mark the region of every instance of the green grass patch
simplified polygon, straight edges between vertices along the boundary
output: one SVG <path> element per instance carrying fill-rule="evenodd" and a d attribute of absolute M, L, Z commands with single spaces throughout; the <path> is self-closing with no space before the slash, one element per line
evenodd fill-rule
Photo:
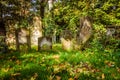
<path fill-rule="evenodd" d="M 120 59 L 120 53 L 119 51 L 115 52 L 111 50 L 112 51 L 105 51 L 107 50 L 99 51 L 100 50 L 96 51 L 87 49 L 84 51 L 66 51 L 62 50 L 61 45 L 54 45 L 52 50 L 43 50 L 38 52 L 35 46 L 32 50 L 25 53 L 24 52 L 20 52 L 12 51 L 6 54 L 0 54 L 0 80 L 70 80 L 68 79 L 75 80 L 94 80 L 98 79 L 99 80 L 103 79 L 108 80 L 115 80 L 115 79 L 119 80 L 120 78 L 120 63 L 119 65 Z"/>

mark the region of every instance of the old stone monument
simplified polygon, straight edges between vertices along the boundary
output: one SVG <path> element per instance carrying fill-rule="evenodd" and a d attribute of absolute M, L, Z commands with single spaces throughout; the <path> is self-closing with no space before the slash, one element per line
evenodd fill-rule
<path fill-rule="evenodd" d="M 52 38 L 48 37 L 39 37 L 38 40 L 38 51 L 43 50 L 47 50 L 52 49 Z"/>
<path fill-rule="evenodd" d="M 38 38 L 41 37 L 42 37 L 42 23 L 40 18 L 36 16 L 37 17 L 34 17 L 33 23 L 33 27 L 31 29 L 31 44 L 34 45 L 38 45 Z"/>
<path fill-rule="evenodd" d="M 107 38 L 112 37 L 116 39 L 119 39 L 120 37 L 120 26 L 118 25 L 106 25 L 105 27 L 107 31 L 106 30 L 106 34 Z"/>
<path fill-rule="evenodd" d="M 63 30 L 60 40 L 61 40 L 62 48 L 67 51 L 71 51 L 73 48 L 73 43 L 72 38 L 73 40 L 73 35 L 71 31 L 69 30 Z"/>
<path fill-rule="evenodd" d="M 85 17 L 81 17 L 80 20 L 80 25 L 77 37 L 77 44 L 79 44 L 79 48 L 83 48 L 85 44 L 90 38 L 92 34 L 92 18 L 88 16 L 83 16 Z"/>
<path fill-rule="evenodd" d="M 106 33 L 104 43 L 103 41 L 104 47 L 107 47 L 107 45 L 112 45 L 116 44 L 114 48 L 116 47 L 117 49 L 117 47 L 120 48 L 120 41 L 119 43 L 120 39 L 120 26 L 118 25 L 107 25 L 105 26 L 106 30 Z M 113 42 L 113 40 L 114 40 L 114 41 Z"/>
<path fill-rule="evenodd" d="M 19 50 L 20 50 L 20 45 L 28 46 L 27 47 L 27 49 L 30 49 L 31 47 L 30 34 L 28 29 L 26 28 L 20 28 L 15 31 L 16 37 L 16 49 Z"/>

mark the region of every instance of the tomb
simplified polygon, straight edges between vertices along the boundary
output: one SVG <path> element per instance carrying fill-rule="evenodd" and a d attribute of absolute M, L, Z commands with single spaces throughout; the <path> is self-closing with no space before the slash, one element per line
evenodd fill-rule
<path fill-rule="evenodd" d="M 76 39 L 77 41 L 77 45 L 81 50 L 83 48 L 90 38 L 92 34 L 93 31 L 92 26 L 92 18 L 88 16 L 83 16 L 85 17 L 81 17 L 80 20 L 80 25 L 77 35 Z"/>
<path fill-rule="evenodd" d="M 61 40 L 62 48 L 67 51 L 71 51 L 73 48 L 73 36 L 72 31 L 68 30 L 63 30 L 63 32 L 62 32 L 60 40 Z"/>
<path fill-rule="evenodd" d="M 71 40 L 63 38 L 61 38 L 62 48 L 67 51 L 71 51 L 73 48 L 73 44 Z"/>
<path fill-rule="evenodd" d="M 119 39 L 120 41 L 120 26 L 118 25 L 106 25 L 105 27 L 107 31 L 106 34 L 107 37 L 112 37 L 116 39 Z"/>
<path fill-rule="evenodd" d="M 27 49 L 30 50 L 31 48 L 30 34 L 29 32 L 31 32 L 26 28 L 20 28 L 15 31 L 16 39 L 16 48 L 19 52 L 20 48 L 20 44 L 21 45 L 27 46 Z"/>
<path fill-rule="evenodd" d="M 42 33 L 43 29 L 42 31 L 42 25 L 41 18 L 36 16 L 35 15 L 33 22 L 33 27 L 31 29 L 31 43 L 32 45 L 36 45 L 37 47 L 38 43 L 38 38 L 41 37 L 42 37 Z"/>
<path fill-rule="evenodd" d="M 48 37 L 39 37 L 38 40 L 38 51 L 43 50 L 48 50 L 52 49 L 52 38 Z"/>
<path fill-rule="evenodd" d="M 120 26 L 118 25 L 106 25 L 105 27 L 107 31 L 106 30 L 106 35 L 105 40 L 103 44 L 104 44 L 104 47 L 107 47 L 107 45 L 114 45 L 114 48 L 120 48 Z"/>

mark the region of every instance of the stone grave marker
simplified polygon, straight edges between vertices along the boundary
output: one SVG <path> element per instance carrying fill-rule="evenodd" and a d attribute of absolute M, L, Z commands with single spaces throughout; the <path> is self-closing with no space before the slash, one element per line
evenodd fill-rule
<path fill-rule="evenodd" d="M 72 42 L 73 37 L 72 32 L 69 30 L 63 30 L 60 40 L 61 40 L 62 48 L 67 51 L 71 51 L 73 48 L 73 40 Z"/>
<path fill-rule="evenodd" d="M 34 45 L 38 45 L 38 38 L 41 37 L 42 37 L 42 23 L 40 17 L 36 17 L 38 16 L 34 17 L 33 23 L 33 27 L 31 29 L 31 44 Z"/>
<path fill-rule="evenodd" d="M 29 50 L 31 48 L 31 44 L 30 37 L 29 30 L 25 28 L 20 28 L 16 30 L 16 46 L 17 50 L 20 50 L 20 45 L 24 45 L 25 46 L 26 44 Z"/>
<path fill-rule="evenodd" d="M 52 49 L 52 38 L 48 37 L 39 37 L 38 40 L 38 51 L 43 50 L 48 50 Z"/>
<path fill-rule="evenodd" d="M 88 16 L 83 16 L 85 17 L 81 17 L 80 20 L 80 25 L 77 37 L 77 44 L 79 47 L 79 49 L 82 49 L 86 43 L 90 38 L 92 34 L 93 29 L 92 28 L 92 18 Z"/>

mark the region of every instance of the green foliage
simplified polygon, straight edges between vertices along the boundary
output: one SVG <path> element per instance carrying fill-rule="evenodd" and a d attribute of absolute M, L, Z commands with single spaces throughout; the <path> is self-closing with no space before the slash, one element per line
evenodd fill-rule
<path fill-rule="evenodd" d="M 52 12 L 46 13 L 46 16 L 51 15 L 53 16 L 49 18 L 47 18 L 49 22 L 47 23 L 47 24 L 51 25 L 51 24 L 54 26 L 49 27 L 48 30 L 53 29 L 52 28 L 56 29 L 57 32 L 60 32 L 62 30 L 67 29 L 71 30 L 76 33 L 77 29 L 78 28 L 80 24 L 79 20 L 81 16 L 91 16 L 93 19 L 93 25 L 94 31 L 93 35 L 94 33 L 93 42 L 92 41 L 91 45 L 98 49 L 99 48 L 104 48 L 104 44 L 103 43 L 105 40 L 106 34 L 106 30 L 105 26 L 108 25 L 119 25 L 120 23 L 119 11 L 120 9 L 119 5 L 120 3 L 119 1 L 117 2 L 113 0 L 112 1 L 110 0 L 105 1 L 101 0 L 89 1 L 83 0 L 85 1 L 76 1 L 78 0 L 72 1 L 73 0 L 69 1 L 59 1 L 55 3 L 54 2 L 54 6 L 52 10 L 50 11 Z M 50 19 L 51 21 L 49 21 Z M 52 31 L 54 30 L 50 30 Z M 50 24 L 49 23 L 50 22 Z"/>
<path fill-rule="evenodd" d="M 20 22 L 18 25 L 20 27 L 28 27 L 29 23 L 26 19 L 21 21 Z"/>
<path fill-rule="evenodd" d="M 51 35 L 55 32 L 54 31 L 57 27 L 55 24 L 54 20 L 52 19 L 51 14 L 48 14 L 48 15 L 44 17 L 44 32 L 45 36 Z"/>
<path fill-rule="evenodd" d="M 47 14 L 50 15 L 48 14 L 54 15 L 52 17 L 52 21 L 53 19 L 56 26 L 55 28 L 59 31 L 61 29 L 66 29 L 66 28 L 74 31 L 79 24 L 78 19 L 79 21 L 79 10 L 75 9 L 77 10 L 72 9 L 71 5 L 65 5 L 67 4 L 62 5 L 62 3 L 59 3 L 59 2 L 55 4 L 54 7 L 54 8 L 51 13 Z"/>
<path fill-rule="evenodd" d="M 44 14 L 44 18 L 42 18 L 45 36 L 48 36 L 56 33 L 59 34 L 62 30 L 67 29 L 72 30 L 70 31 L 76 32 L 80 24 L 79 20 L 81 16 L 85 16 L 88 15 L 92 16 L 94 22 L 93 23 L 93 27 L 94 31 L 93 33 L 92 42 L 90 42 L 90 48 L 88 48 L 84 51 L 71 51 L 69 52 L 62 50 L 61 45 L 57 46 L 59 45 L 54 46 L 53 50 L 51 51 L 44 51 L 36 52 L 36 49 L 30 52 L 28 52 L 28 54 L 16 52 L 12 52 L 7 54 L 0 54 L 0 79 L 3 80 L 8 80 L 12 79 L 13 80 L 15 79 L 20 80 L 25 79 L 30 80 L 28 79 L 35 80 L 50 80 L 57 79 L 66 80 L 73 79 L 77 80 L 81 79 L 84 80 L 89 79 L 94 80 L 98 79 L 99 80 L 104 79 L 106 80 L 113 79 L 119 80 L 120 78 L 120 63 L 119 65 L 120 59 L 120 50 L 118 49 L 116 50 L 120 44 L 120 41 L 113 38 L 108 39 L 109 45 L 105 46 L 106 36 L 105 37 L 106 33 L 105 25 L 120 25 L 120 1 L 112 0 L 60 0 L 62 1 L 55 2 L 52 10 L 50 11 L 45 10 L 47 12 L 42 14 Z M 24 3 L 17 0 L 16 1 L 12 0 L 7 0 L 5 1 L 0 1 L 0 6 L 2 5 L 3 8 L 0 8 L 0 15 L 12 14 L 11 15 L 12 18 L 14 23 L 19 22 L 19 24 L 15 26 L 18 28 L 21 26 L 27 27 L 30 24 L 28 20 L 28 19 L 33 17 L 35 15 L 41 15 L 41 12 L 38 6 L 44 5 L 44 8 L 46 4 L 43 4 L 39 5 L 39 1 L 35 3 L 35 4 L 30 1 L 24 1 Z M 26 9 L 28 10 L 32 7 L 36 7 L 36 11 L 32 11 L 27 15 L 23 14 L 23 13 Z M 8 4 L 15 5 L 12 7 L 8 7 Z M 27 3 L 32 4 L 28 6 Z M 7 21 L 7 18 L 3 20 Z M 0 17 L 0 19 L 2 18 L 4 17 Z"/>

